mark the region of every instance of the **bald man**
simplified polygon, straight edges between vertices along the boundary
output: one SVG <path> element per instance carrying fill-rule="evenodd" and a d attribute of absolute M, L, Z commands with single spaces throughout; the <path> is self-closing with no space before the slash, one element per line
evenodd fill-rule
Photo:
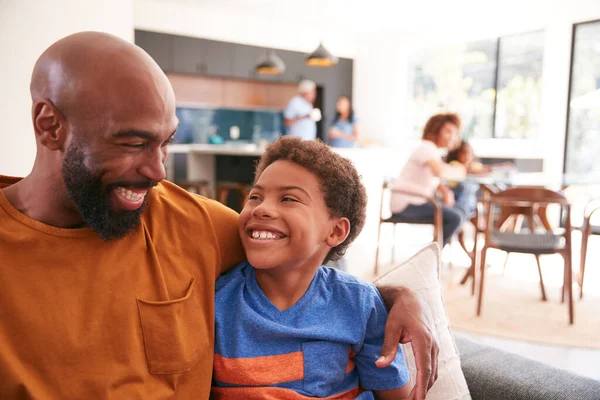
<path fill-rule="evenodd" d="M 0 176 L 0 399 L 206 399 L 210 394 L 214 339 L 214 282 L 219 274 L 244 260 L 237 229 L 237 214 L 218 203 L 189 193 L 165 181 L 166 148 L 178 127 L 173 91 L 167 78 L 154 61 L 139 48 L 108 34 L 89 32 L 71 35 L 50 46 L 36 62 L 31 81 L 32 117 L 38 153 L 31 173 L 23 179 Z M 422 307 L 419 298 L 406 289 L 382 288 L 381 292 L 388 304 L 400 304 L 391 308 L 384 352 L 387 364 L 392 361 L 399 338 L 413 343 L 420 372 L 414 395 L 422 397 L 436 376 L 437 345 L 431 334 L 433 326 L 427 309 Z"/>

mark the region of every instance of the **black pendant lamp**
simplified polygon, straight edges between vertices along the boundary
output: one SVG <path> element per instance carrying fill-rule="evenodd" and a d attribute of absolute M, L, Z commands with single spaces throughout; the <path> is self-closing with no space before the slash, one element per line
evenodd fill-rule
<path fill-rule="evenodd" d="M 333 56 L 323 45 L 324 44 L 320 43 L 317 49 L 309 55 L 306 59 L 306 63 L 308 66 L 321 67 L 327 67 L 336 65 L 338 61 L 338 58 Z"/>
<path fill-rule="evenodd" d="M 274 50 L 268 50 L 266 54 L 259 62 L 255 69 L 258 74 L 263 74 L 276 75 L 283 74 L 286 68 L 285 64 L 281 58 L 275 54 Z"/>

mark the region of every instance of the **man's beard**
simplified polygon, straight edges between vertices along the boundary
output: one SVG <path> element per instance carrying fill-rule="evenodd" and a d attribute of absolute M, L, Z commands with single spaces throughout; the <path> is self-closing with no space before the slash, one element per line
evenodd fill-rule
<path fill-rule="evenodd" d="M 111 192 L 117 187 L 153 188 L 157 183 L 152 181 L 132 182 L 118 182 L 104 186 L 100 176 L 91 169 L 87 168 L 84 161 L 85 155 L 75 144 L 67 150 L 62 167 L 62 174 L 67 191 L 84 223 L 92 229 L 104 240 L 109 240 L 123 237 L 130 232 L 140 224 L 141 216 L 147 205 L 147 195 L 141 207 L 135 210 L 113 211 L 110 206 Z"/>

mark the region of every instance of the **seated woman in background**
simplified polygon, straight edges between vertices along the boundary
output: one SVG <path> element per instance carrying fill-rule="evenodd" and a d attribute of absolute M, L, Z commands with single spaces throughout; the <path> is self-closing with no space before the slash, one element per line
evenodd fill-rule
<path fill-rule="evenodd" d="M 466 217 L 462 211 L 453 208 L 455 202 L 452 190 L 441 183 L 441 178 L 450 175 L 465 175 L 465 167 L 457 167 L 444 163 L 442 159 L 442 151 L 447 148 L 457 134 L 461 124 L 460 119 L 456 114 L 448 113 L 435 115 L 428 120 L 423 131 L 422 142 L 414 149 L 399 176 L 391 187 L 416 193 L 424 197 L 410 195 L 397 192 L 392 192 L 390 208 L 395 215 L 401 215 L 405 220 L 421 221 L 434 220 L 434 206 L 424 198 L 434 196 L 437 190 L 441 194 L 443 205 L 443 243 L 447 244 L 455 232 L 459 230 Z"/>
<path fill-rule="evenodd" d="M 347 96 L 340 96 L 336 103 L 336 115 L 328 134 L 328 141 L 330 146 L 337 147 L 350 148 L 355 147 L 358 140 L 359 130 L 356 118 L 349 99 Z"/>

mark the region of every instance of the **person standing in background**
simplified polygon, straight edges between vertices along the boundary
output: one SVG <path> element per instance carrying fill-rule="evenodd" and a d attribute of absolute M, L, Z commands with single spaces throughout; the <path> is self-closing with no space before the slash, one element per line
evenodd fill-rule
<path fill-rule="evenodd" d="M 359 136 L 359 129 L 350 100 L 348 96 L 340 96 L 336 103 L 336 115 L 328 134 L 328 142 L 331 147 L 351 148 L 356 146 Z"/>
<path fill-rule="evenodd" d="M 298 137 L 304 140 L 315 140 L 317 136 L 317 129 L 316 122 L 320 121 L 321 117 L 321 112 L 313 106 L 316 96 L 316 85 L 313 81 L 307 80 L 302 80 L 298 86 L 298 94 L 290 100 L 284 112 L 284 123 L 287 129 L 286 135 L 291 136 Z"/>

